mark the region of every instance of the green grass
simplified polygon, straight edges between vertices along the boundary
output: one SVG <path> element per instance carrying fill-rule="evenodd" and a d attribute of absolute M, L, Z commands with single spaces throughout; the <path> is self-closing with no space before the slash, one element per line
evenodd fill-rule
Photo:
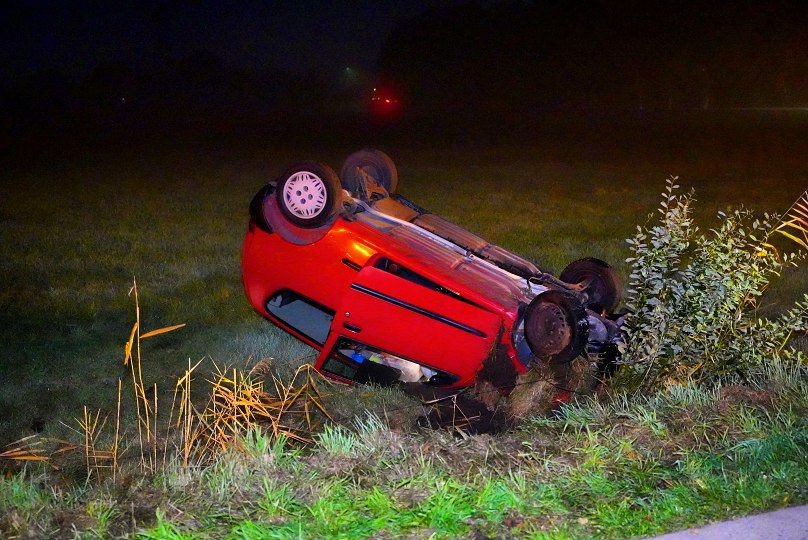
<path fill-rule="evenodd" d="M 733 387 L 708 392 L 692 386 L 640 400 L 616 399 L 609 403 L 586 401 L 565 408 L 557 419 L 535 418 L 507 435 L 456 437 L 446 432 L 403 433 L 392 430 L 375 416 L 327 432 L 317 445 L 302 451 L 281 443 L 271 444 L 258 433 L 249 434 L 248 451 L 223 454 L 214 463 L 185 470 L 172 461 L 162 475 L 143 477 L 133 470 L 114 483 L 109 480 L 73 488 L 53 484 L 60 474 L 30 469 L 0 480 L 0 532 L 36 536 L 64 531 L 66 519 L 83 534 L 156 538 L 364 538 L 381 535 L 446 538 L 477 535 L 534 538 L 625 538 L 651 535 L 726 518 L 808 501 L 808 389 L 802 372 L 783 377 L 777 373 L 761 381 L 772 399 L 766 407 L 732 397 Z M 341 441 L 351 439 L 350 448 L 333 440 L 338 431 Z M 704 433 L 692 434 L 701 423 Z"/>

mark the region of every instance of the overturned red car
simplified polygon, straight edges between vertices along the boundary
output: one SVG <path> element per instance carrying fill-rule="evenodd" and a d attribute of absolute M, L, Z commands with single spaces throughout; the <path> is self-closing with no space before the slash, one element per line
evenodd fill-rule
<path fill-rule="evenodd" d="M 258 192 L 251 202 L 249 227 L 244 244 L 242 266 L 244 287 L 251 305 L 271 322 L 319 351 L 314 367 L 327 376 L 345 382 L 387 384 L 420 383 L 453 389 L 474 384 L 482 372 L 497 372 L 505 387 L 534 365 L 564 366 L 583 353 L 613 359 L 621 333 L 614 311 L 620 299 L 620 283 L 612 267 L 592 257 L 573 262 L 556 278 L 532 263 L 420 207 L 397 193 L 398 175 L 390 157 L 377 150 L 362 150 L 347 157 L 339 176 L 327 166 L 316 162 L 299 162 Z"/>

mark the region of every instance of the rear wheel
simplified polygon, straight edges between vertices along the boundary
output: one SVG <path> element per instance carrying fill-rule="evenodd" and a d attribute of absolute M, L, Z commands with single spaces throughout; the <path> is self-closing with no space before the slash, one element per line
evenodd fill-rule
<path fill-rule="evenodd" d="M 352 153 L 345 161 L 340 172 L 340 177 L 343 188 L 350 192 L 353 196 L 367 201 L 373 187 L 377 186 L 383 188 L 389 194 L 396 192 L 398 180 L 397 170 L 391 158 L 383 152 L 373 149 L 365 149 Z"/>
<path fill-rule="evenodd" d="M 302 162 L 294 165 L 283 174 L 279 180 L 275 192 L 279 208 L 286 219 L 295 225 L 305 228 L 316 228 L 330 221 L 338 210 L 338 200 L 340 192 L 340 184 L 336 174 L 331 168 L 323 164 L 315 162 Z"/>
<path fill-rule="evenodd" d="M 620 301 L 621 284 L 616 271 L 607 263 L 599 259 L 590 257 L 577 260 L 569 264 L 560 274 L 559 279 L 566 283 L 581 286 L 581 291 L 587 295 L 586 307 L 598 313 L 612 313 Z"/>
<path fill-rule="evenodd" d="M 541 360 L 553 364 L 563 364 L 571 361 L 584 351 L 588 338 L 588 326 L 585 307 L 575 298 L 557 291 L 547 291 L 535 297 L 528 306 L 525 312 L 524 323 L 525 338 L 533 354 Z"/>

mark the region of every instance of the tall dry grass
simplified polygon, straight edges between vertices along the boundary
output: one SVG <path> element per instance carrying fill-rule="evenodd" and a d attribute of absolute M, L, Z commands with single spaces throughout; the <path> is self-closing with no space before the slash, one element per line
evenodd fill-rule
<path fill-rule="evenodd" d="M 144 379 L 142 341 L 181 329 L 186 324 L 178 324 L 141 332 L 141 309 L 137 283 L 134 279 L 129 293 L 134 301 L 135 321 L 124 347 L 123 364 L 128 367 L 135 414 L 134 429 L 130 430 L 121 424 L 123 381 L 118 379 L 114 423 L 99 410 L 91 411 L 85 406 L 73 425 L 63 424 L 75 434 L 76 441 L 55 440 L 35 435 L 16 441 L 0 453 L 1 460 L 46 462 L 58 468 L 54 458 L 80 452 L 88 478 L 110 475 L 115 482 L 123 461 L 135 459 L 142 474 L 153 474 L 174 455 L 185 468 L 213 461 L 221 454 L 240 446 L 240 441 L 249 433 L 259 429 L 272 441 L 280 439 L 305 444 L 313 444 L 313 434 L 324 420 L 333 420 L 323 402 L 322 384 L 336 384 L 325 379 L 308 364 L 301 365 L 287 382 L 274 374 L 270 359 L 262 359 L 248 372 L 233 368 L 225 369 L 214 364 L 212 375 L 206 381 L 210 386 L 208 402 L 200 408 L 192 400 L 194 373 L 204 361 L 191 362 L 174 384 L 172 404 L 162 434 L 160 430 L 157 383 L 147 388 Z M 125 441 L 130 435 L 137 440 L 137 455 L 124 455 Z"/>

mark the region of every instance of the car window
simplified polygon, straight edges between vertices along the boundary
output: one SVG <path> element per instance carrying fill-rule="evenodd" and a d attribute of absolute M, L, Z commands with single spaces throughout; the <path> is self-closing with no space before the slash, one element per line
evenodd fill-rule
<path fill-rule="evenodd" d="M 323 366 L 324 370 L 341 377 L 365 384 L 372 383 L 382 386 L 389 386 L 395 383 L 401 375 L 401 371 L 380 363 L 382 358 L 377 351 L 352 340 L 340 338 Z"/>
<path fill-rule="evenodd" d="M 417 284 L 459 299 L 459 296 L 425 277 L 385 257 L 378 260 L 374 266 L 380 269 Z"/>
<path fill-rule="evenodd" d="M 366 384 L 370 383 L 385 386 L 392 385 L 399 381 L 407 383 L 420 382 L 430 382 L 434 384 L 450 384 L 458 379 L 453 375 L 406 360 L 381 350 L 347 338 L 340 337 L 321 368 L 330 373 L 359 383 Z"/>
<path fill-rule="evenodd" d="M 320 344 L 324 344 L 328 335 L 335 312 L 290 290 L 283 290 L 270 297 L 266 304 L 266 308 L 268 312 L 299 332 Z"/>
<path fill-rule="evenodd" d="M 468 303 L 472 305 L 476 305 L 475 303 L 413 271 L 385 257 L 381 257 L 374 265 L 375 267 L 409 281 L 464 302 Z"/>

